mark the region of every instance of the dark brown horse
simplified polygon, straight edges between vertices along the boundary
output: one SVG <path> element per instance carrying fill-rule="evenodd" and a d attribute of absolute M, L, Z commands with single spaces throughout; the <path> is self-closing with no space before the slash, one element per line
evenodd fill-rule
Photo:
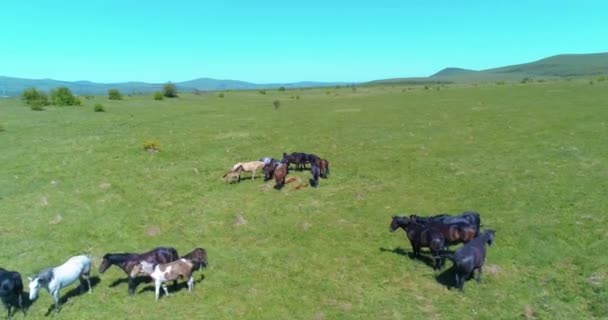
<path fill-rule="evenodd" d="M 181 257 L 181 258 L 186 259 L 187 259 L 193 262 L 194 266 L 193 267 L 193 271 L 197 271 L 201 268 L 206 268 L 208 267 L 208 263 L 207 252 L 205 249 L 201 248 L 196 248 L 191 252 Z"/>
<path fill-rule="evenodd" d="M 477 234 L 477 229 L 472 225 L 468 223 L 463 221 L 448 223 L 441 221 L 433 221 L 422 223 L 419 218 L 414 215 L 410 216 L 410 218 L 413 222 L 422 224 L 422 225 L 438 229 L 442 234 L 445 239 L 445 243 L 446 247 L 452 245 L 460 243 L 467 243 L 474 239 Z"/>
<path fill-rule="evenodd" d="M 167 263 L 179 259 L 179 258 L 176 248 L 166 247 L 158 247 L 148 252 L 140 254 L 128 253 L 117 253 L 115 254 L 109 253 L 105 255 L 99 269 L 99 273 L 104 273 L 110 266 L 115 265 L 123 270 L 128 276 L 128 291 L 131 296 L 135 291 L 135 277 L 138 276 L 131 273 L 135 265 L 138 265 L 140 261 L 144 261 L 155 264 Z"/>
<path fill-rule="evenodd" d="M 275 183 L 274 189 L 279 190 L 284 186 L 287 173 L 287 169 L 288 165 L 286 164 L 280 163 L 275 169 L 273 175 L 275 179 L 276 185 Z"/>
<path fill-rule="evenodd" d="M 328 160 L 324 159 L 316 158 L 315 160 L 315 164 L 319 167 L 320 171 L 320 176 L 323 178 L 327 179 L 327 175 L 329 174 L 329 165 Z"/>

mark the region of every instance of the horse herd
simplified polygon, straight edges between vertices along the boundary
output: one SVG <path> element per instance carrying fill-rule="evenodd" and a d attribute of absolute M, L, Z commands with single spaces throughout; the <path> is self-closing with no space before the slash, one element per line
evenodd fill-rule
<path fill-rule="evenodd" d="M 319 178 L 327 178 L 329 173 L 329 163 L 327 159 L 322 159 L 314 154 L 310 154 L 299 152 L 294 152 L 290 154 L 283 153 L 283 158 L 280 160 L 270 157 L 266 157 L 262 158 L 257 161 L 245 162 L 240 162 L 234 165 L 231 170 L 226 173 L 223 177 L 226 182 L 240 182 L 240 176 L 243 171 L 252 173 L 252 180 L 255 180 L 255 174 L 257 169 L 262 168 L 265 182 L 275 178 L 275 189 L 280 190 L 287 182 L 286 177 L 289 172 L 289 168 L 290 164 L 294 164 L 297 171 L 307 170 L 306 165 L 310 163 L 310 169 L 312 177 L 309 182 L 312 187 L 318 188 Z"/>
<path fill-rule="evenodd" d="M 155 283 L 156 300 L 159 299 L 161 285 L 167 297 L 169 293 L 164 282 L 173 281 L 176 286 L 178 278 L 187 279 L 188 288 L 190 292 L 194 285 L 193 272 L 208 266 L 207 250 L 201 248 L 197 248 L 180 258 L 175 248 L 167 247 L 159 247 L 141 254 L 131 253 L 109 253 L 104 255 L 98 273 L 103 273 L 110 267 L 114 265 L 122 269 L 128 275 L 128 291 L 130 295 L 134 294 L 136 286 L 135 278 L 141 275 L 146 275 L 152 278 Z M 29 278 L 29 298 L 32 302 L 37 298 L 38 292 L 41 288 L 45 289 L 53 296 L 56 313 L 60 308 L 60 289 L 73 283 L 79 278 L 81 293 L 84 289 L 84 283 L 87 282 L 88 292 L 92 292 L 90 279 L 91 267 L 91 258 L 85 255 L 79 255 L 70 258 L 60 266 L 48 268 Z M 25 315 L 26 311 L 23 304 L 23 285 L 21 276 L 18 272 L 10 271 L 0 268 L 0 296 L 10 319 L 12 306 L 19 307 Z"/>
<path fill-rule="evenodd" d="M 401 227 L 406 233 L 412 247 L 414 257 L 420 257 L 420 248 L 429 248 L 434 260 L 433 269 L 442 269 L 446 258 L 454 263 L 456 285 L 460 290 L 464 291 L 464 282 L 475 274 L 477 269 L 476 281 L 480 283 L 482 270 L 486 254 L 486 243 L 491 246 L 494 240 L 495 230 L 486 230 L 480 233 L 481 219 L 478 212 L 465 212 L 456 216 L 442 214 L 429 217 L 422 217 L 414 215 L 407 216 L 393 216 L 389 229 L 391 233 Z M 452 253 L 448 251 L 449 246 L 464 242 L 464 245 Z"/>

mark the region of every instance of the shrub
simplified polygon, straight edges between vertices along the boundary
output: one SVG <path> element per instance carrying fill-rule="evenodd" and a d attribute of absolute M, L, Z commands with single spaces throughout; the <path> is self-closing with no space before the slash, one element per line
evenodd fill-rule
<path fill-rule="evenodd" d="M 286 91 L 286 88 L 283 86 L 282 86 L 278 88 L 278 91 Z"/>
<path fill-rule="evenodd" d="M 163 95 L 166 97 L 170 98 L 174 98 L 178 97 L 177 93 L 177 89 L 175 85 L 170 82 L 169 82 L 163 86 Z"/>
<path fill-rule="evenodd" d="M 94 105 L 94 112 L 105 112 L 105 108 L 100 104 L 98 103 Z"/>
<path fill-rule="evenodd" d="M 122 100 L 122 95 L 118 89 L 109 89 L 108 92 L 108 98 L 111 100 Z"/>
<path fill-rule="evenodd" d="M 158 91 L 157 91 L 153 93 L 154 100 L 163 100 L 164 98 L 164 96 L 162 92 Z"/>
<path fill-rule="evenodd" d="M 5 131 L 5 129 L 1 123 L 0 125 L 0 132 L 1 132 Z"/>
<path fill-rule="evenodd" d="M 606 81 L 608 78 L 608 77 L 604 76 L 602 76 L 598 78 L 597 81 L 600 82 Z"/>
<path fill-rule="evenodd" d="M 50 96 L 51 101 L 53 105 L 60 106 L 68 106 L 81 105 L 80 100 L 73 95 L 69 88 L 65 87 L 57 87 L 51 91 Z"/>
<path fill-rule="evenodd" d="M 429 88 L 428 84 L 427 86 L 426 84 L 424 87 L 425 90 L 428 90 Z"/>
<path fill-rule="evenodd" d="M 34 88 L 29 88 L 22 91 L 21 99 L 34 110 L 43 110 L 43 107 L 49 105 L 49 101 L 45 93 L 38 90 Z"/>
<path fill-rule="evenodd" d="M 297 94 L 295 97 L 296 100 L 299 100 L 300 98 L 299 94 L 298 96 Z"/>
<path fill-rule="evenodd" d="M 222 92 L 221 91 L 218 95 L 219 98 L 224 98 L 224 93 Z"/>
<path fill-rule="evenodd" d="M 280 108 L 280 104 L 281 104 L 279 100 L 274 100 L 273 103 L 274 109 L 276 110 Z"/>
<path fill-rule="evenodd" d="M 143 144 L 144 146 L 144 150 L 154 152 L 156 152 L 160 150 L 160 143 L 158 140 L 154 139 L 146 139 Z"/>
<path fill-rule="evenodd" d="M 266 93 L 266 90 L 259 90 L 258 92 L 263 95 L 267 94 Z"/>
<path fill-rule="evenodd" d="M 525 84 L 526 83 L 532 82 L 534 80 L 528 77 L 524 77 L 526 78 L 523 78 L 520 82 Z"/>
<path fill-rule="evenodd" d="M 504 81 L 498 81 L 497 80 L 496 85 L 504 85 L 507 83 Z"/>

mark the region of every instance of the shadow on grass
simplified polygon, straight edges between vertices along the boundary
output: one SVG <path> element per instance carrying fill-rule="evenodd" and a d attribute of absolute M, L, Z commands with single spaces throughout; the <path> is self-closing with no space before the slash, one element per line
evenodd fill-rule
<path fill-rule="evenodd" d="M 453 289 L 456 285 L 455 276 L 455 270 L 453 266 L 451 266 L 451 267 L 442 272 L 438 275 L 436 277 L 436 281 L 440 284 L 445 286 L 449 289 Z"/>
<path fill-rule="evenodd" d="M 427 250 L 421 250 L 421 254 L 419 257 L 415 257 L 412 251 L 406 251 L 402 248 L 400 247 L 393 249 L 389 249 L 380 247 L 380 251 L 383 252 L 389 252 L 403 256 L 406 256 L 413 260 L 415 260 L 413 259 L 419 260 L 426 264 L 428 266 L 432 268 L 434 267 L 435 263 L 434 259 L 426 254 L 431 252 Z"/>
<path fill-rule="evenodd" d="M 59 302 L 60 306 L 59 311 L 61 311 L 63 305 L 68 302 L 69 299 L 82 295 L 86 294 L 89 292 L 87 283 L 84 280 L 80 285 L 72 289 L 65 294 L 61 297 Z M 97 286 L 100 282 L 100 278 L 96 276 L 92 276 L 94 277 L 90 277 L 91 289 Z M 49 316 L 55 309 L 55 305 L 51 304 L 45 316 Z"/>
<path fill-rule="evenodd" d="M 144 283 L 149 283 L 153 280 L 150 277 L 146 276 L 139 276 L 134 279 L 134 281 L 135 289 L 139 284 Z M 121 284 L 126 283 L 128 286 L 128 277 L 126 278 L 117 279 L 108 286 L 112 288 L 113 288 Z"/>
<path fill-rule="evenodd" d="M 188 286 L 186 281 L 178 281 L 176 285 L 173 281 L 170 281 L 171 285 L 168 286 L 168 290 L 170 294 L 177 292 L 178 292 L 184 289 L 187 290 Z M 155 292 L 155 286 L 153 285 L 151 286 L 147 286 L 142 288 L 138 293 L 139 294 L 150 291 L 151 292 Z M 201 273 L 201 275 L 198 279 L 198 281 L 196 276 L 194 276 L 195 280 L 194 283 L 193 290 L 195 290 L 196 286 L 205 279 L 205 275 Z M 164 292 L 161 287 L 159 297 L 159 299 L 163 297 L 164 293 Z"/>

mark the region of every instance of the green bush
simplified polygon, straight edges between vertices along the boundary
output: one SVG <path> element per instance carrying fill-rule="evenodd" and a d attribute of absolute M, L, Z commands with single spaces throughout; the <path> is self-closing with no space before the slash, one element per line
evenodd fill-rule
<path fill-rule="evenodd" d="M 275 110 L 279 109 L 280 105 L 280 101 L 279 100 L 275 100 L 274 99 L 273 104 Z"/>
<path fill-rule="evenodd" d="M 108 92 L 108 98 L 111 100 L 122 100 L 122 95 L 118 89 L 109 89 Z"/>
<path fill-rule="evenodd" d="M 29 88 L 22 91 L 21 99 L 34 110 L 43 110 L 43 107 L 49 105 L 49 102 L 46 94 L 45 93 L 34 88 Z"/>
<path fill-rule="evenodd" d="M 600 82 L 606 81 L 608 78 L 608 77 L 604 76 L 602 76 L 598 78 L 597 81 Z"/>
<path fill-rule="evenodd" d="M 80 100 L 73 95 L 69 88 L 65 87 L 59 87 L 52 90 L 50 94 L 50 99 L 52 104 L 58 106 L 70 106 L 81 105 Z"/>
<path fill-rule="evenodd" d="M 278 88 L 278 91 L 286 91 L 286 88 L 283 86 L 282 86 Z"/>
<path fill-rule="evenodd" d="M 266 93 L 266 90 L 259 90 L 258 92 L 263 95 L 267 94 Z"/>
<path fill-rule="evenodd" d="M 143 144 L 144 148 L 144 150 L 149 151 L 159 151 L 160 149 L 160 143 L 158 140 L 154 139 L 146 139 Z"/>
<path fill-rule="evenodd" d="M 157 91 L 153 93 L 154 100 L 163 100 L 164 98 L 164 96 L 162 92 L 158 91 Z"/>
<path fill-rule="evenodd" d="M 98 103 L 94 105 L 94 112 L 105 112 L 105 108 L 100 104 Z"/>
<path fill-rule="evenodd" d="M 174 98 L 178 97 L 177 90 L 176 86 L 170 82 L 163 86 L 163 95 L 166 97 L 170 98 Z"/>
<path fill-rule="evenodd" d="M 219 93 L 218 96 L 220 98 L 224 98 L 224 93 Z"/>
<path fill-rule="evenodd" d="M 1 123 L 0 125 L 0 132 L 1 132 L 5 131 L 5 129 Z"/>

